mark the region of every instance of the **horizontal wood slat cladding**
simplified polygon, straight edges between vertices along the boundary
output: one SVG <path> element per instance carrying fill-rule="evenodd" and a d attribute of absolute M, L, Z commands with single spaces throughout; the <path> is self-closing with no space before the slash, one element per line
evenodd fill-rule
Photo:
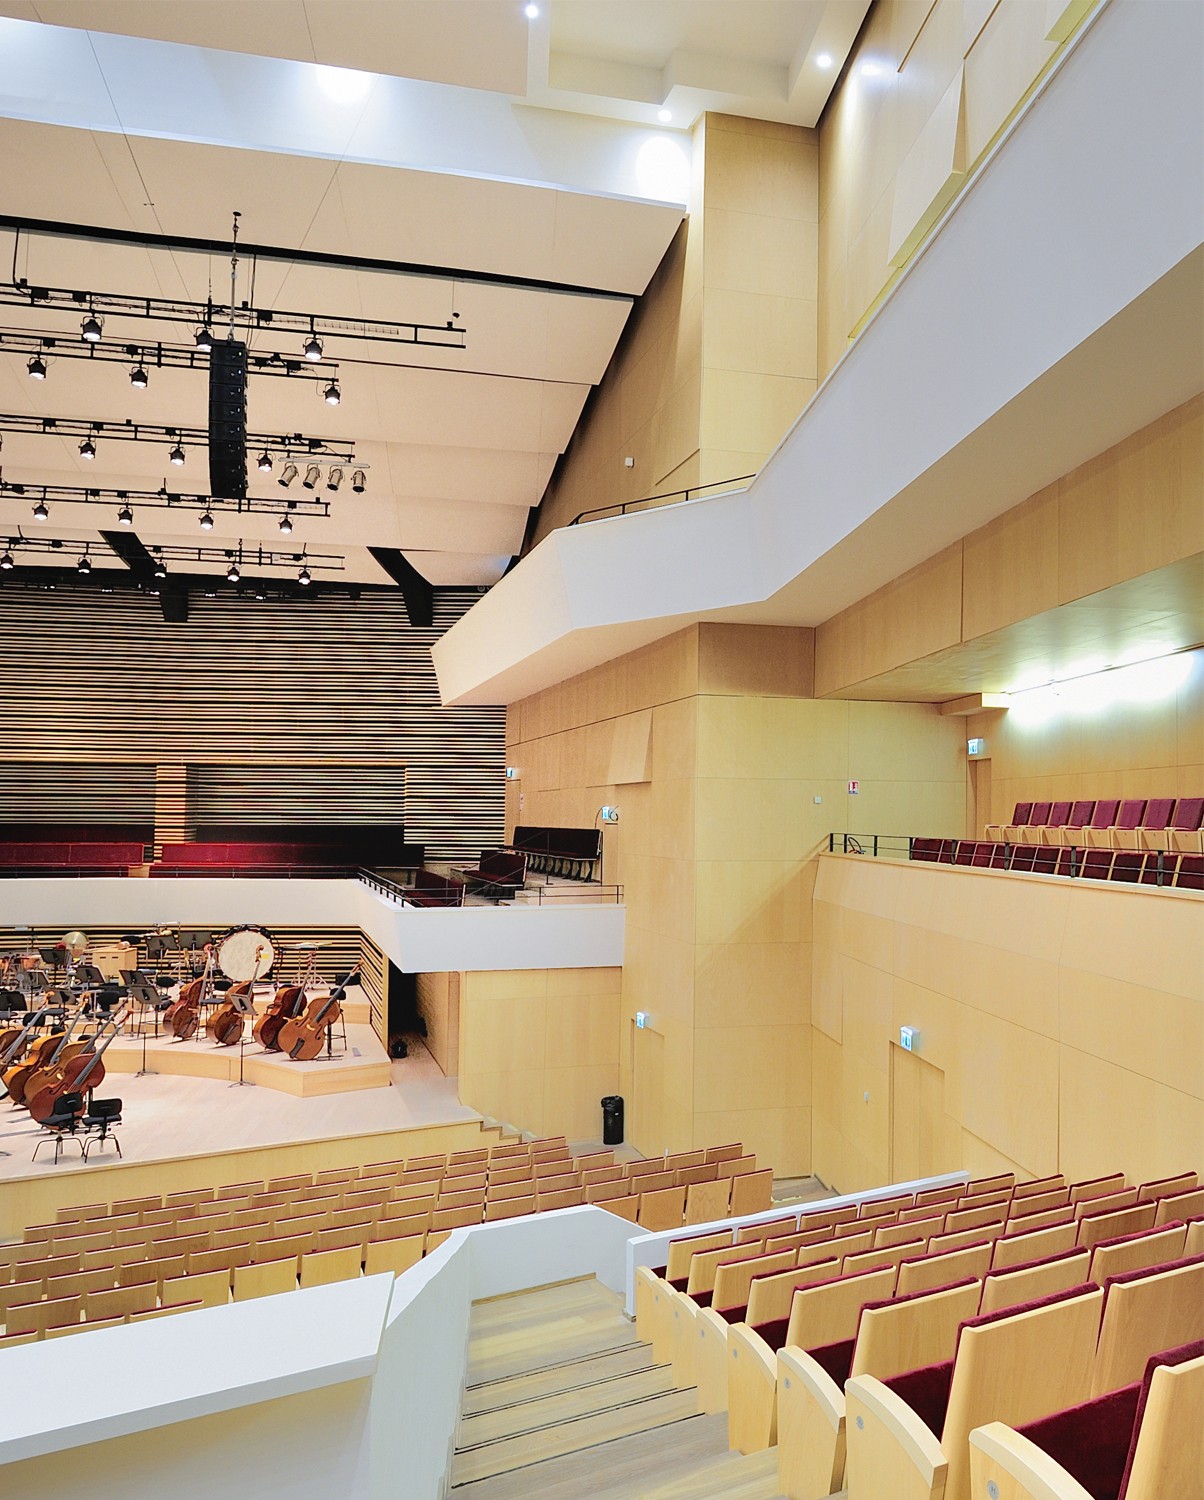
<path fill-rule="evenodd" d="M 74 824 L 81 822 L 154 826 L 156 770 L 154 764 L 84 764 L 61 761 L 20 762 L 7 759 L 0 761 L 0 823 L 22 823 Z"/>
<path fill-rule="evenodd" d="M 437 590 L 431 629 L 411 627 L 401 597 L 374 593 L 356 601 L 331 597 L 263 603 L 221 592 L 214 598 L 192 596 L 188 622 L 165 622 L 155 598 L 82 587 L 50 594 L 0 589 L 0 694 L 6 706 L 8 759 L 67 764 L 209 763 L 311 766 L 288 816 L 308 822 L 404 821 L 407 836 L 435 859 L 473 858 L 503 838 L 504 709 L 491 707 L 442 707 L 429 648 L 479 597 L 475 590 Z M 64 770 L 58 817 L 118 821 L 91 779 L 86 784 Z M 404 784 L 404 808 L 397 810 L 395 788 Z"/>
<path fill-rule="evenodd" d="M 353 763 L 339 766 L 238 764 L 193 766 L 190 784 L 193 819 L 202 829 L 213 824 L 265 827 L 296 824 L 345 826 L 349 819 L 358 824 L 404 825 L 406 802 L 405 768 L 394 766 L 366 766 Z M 332 803 L 332 776 L 337 776 L 337 806 Z"/>

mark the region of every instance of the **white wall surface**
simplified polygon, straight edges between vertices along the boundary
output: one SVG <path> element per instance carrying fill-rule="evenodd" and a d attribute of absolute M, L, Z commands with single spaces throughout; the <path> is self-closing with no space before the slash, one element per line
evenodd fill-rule
<path fill-rule="evenodd" d="M 195 879 L 154 880 L 98 877 L 0 880 L 0 924 L 87 930 L 91 924 L 118 925 L 137 932 L 161 924 L 222 928 L 252 922 L 266 927 L 314 924 L 361 928 L 405 973 L 622 966 L 626 910 L 621 906 L 597 904 L 508 907 L 476 906 L 442 910 L 407 907 L 355 880 Z"/>

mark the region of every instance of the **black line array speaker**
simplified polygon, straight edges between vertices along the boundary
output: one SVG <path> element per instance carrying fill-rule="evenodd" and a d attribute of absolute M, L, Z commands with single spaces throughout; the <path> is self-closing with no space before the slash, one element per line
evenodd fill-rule
<path fill-rule="evenodd" d="M 247 492 L 246 428 L 247 346 L 243 341 L 217 339 L 210 350 L 209 383 L 209 469 L 211 494 L 220 498 L 244 499 Z"/>

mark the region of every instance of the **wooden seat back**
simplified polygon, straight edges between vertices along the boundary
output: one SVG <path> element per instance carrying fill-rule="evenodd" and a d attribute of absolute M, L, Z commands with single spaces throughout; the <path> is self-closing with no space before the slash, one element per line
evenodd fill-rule
<path fill-rule="evenodd" d="M 1185 1255 L 1187 1225 L 1171 1224 L 1164 1227 L 1122 1236 L 1116 1239 L 1097 1242 L 1092 1249 L 1088 1278 L 1101 1286 L 1111 1277 L 1130 1271 L 1169 1263 Z"/>
<path fill-rule="evenodd" d="M 831 1259 L 818 1263 L 758 1276 L 750 1283 L 744 1320 L 752 1326 L 788 1318 L 790 1314 L 794 1292 L 798 1289 L 837 1278 L 840 1270 L 840 1260 Z"/>
<path fill-rule="evenodd" d="M 717 1177 L 713 1180 L 690 1182 L 686 1188 L 685 1222 L 690 1225 L 712 1222 L 727 1215 L 731 1188 L 731 1179 Z"/>
<path fill-rule="evenodd" d="M 796 1269 L 795 1254 L 792 1250 L 759 1256 L 751 1260 L 721 1265 L 716 1274 L 711 1305 L 718 1310 L 743 1307 L 748 1303 L 750 1288 L 755 1278 Z"/>
<path fill-rule="evenodd" d="M 927 1255 L 901 1261 L 898 1268 L 897 1295 L 901 1296 L 950 1285 L 967 1277 L 983 1278 L 990 1268 L 993 1246 L 990 1241 L 937 1255 Z"/>
<path fill-rule="evenodd" d="M 850 1374 L 869 1374 L 884 1380 L 902 1372 L 953 1358 L 959 1326 L 978 1312 L 982 1282 L 970 1277 L 956 1285 L 861 1309 Z"/>
<path fill-rule="evenodd" d="M 1166 1497 L 1198 1494 L 1204 1466 L 1204 1356 L 1179 1365 L 1158 1367 L 1153 1373 L 1122 1500 L 1162 1500 Z"/>
<path fill-rule="evenodd" d="M 1098 1396 L 1141 1379 L 1147 1357 L 1155 1351 L 1176 1347 L 1204 1337 L 1204 1257 L 1193 1257 L 1163 1269 L 1134 1271 L 1110 1279 L 1103 1292 L 1105 1298 L 1091 1393 Z"/>
<path fill-rule="evenodd" d="M 732 1232 L 728 1229 L 673 1240 L 669 1242 L 665 1275 L 668 1280 L 672 1281 L 688 1275 L 691 1259 L 696 1252 L 732 1246 Z"/>
<path fill-rule="evenodd" d="M 729 1243 L 724 1247 L 697 1252 L 690 1260 L 686 1292 L 691 1295 L 701 1292 L 712 1292 L 716 1274 L 719 1264 L 755 1258 L 763 1253 L 759 1242 L 737 1247 Z"/>
<path fill-rule="evenodd" d="M 834 1343 L 854 1336 L 862 1306 L 867 1302 L 877 1301 L 893 1295 L 897 1276 L 896 1267 L 888 1267 L 798 1290 L 793 1295 L 786 1344 L 806 1349 Z"/>
<path fill-rule="evenodd" d="M 1086 1249 L 1076 1249 L 1036 1262 L 992 1271 L 984 1279 L 980 1312 L 986 1314 L 1040 1299 L 1060 1291 L 1085 1284 L 1091 1255 Z"/>

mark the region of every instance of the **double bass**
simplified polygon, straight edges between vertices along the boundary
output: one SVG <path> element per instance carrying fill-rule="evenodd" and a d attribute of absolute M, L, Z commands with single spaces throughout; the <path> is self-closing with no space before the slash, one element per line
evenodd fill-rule
<path fill-rule="evenodd" d="M 235 1046 L 241 1038 L 245 1022 L 245 1010 L 233 1003 L 236 998 L 242 998 L 248 1007 L 252 1001 L 260 963 L 268 950 L 261 944 L 256 944 L 253 965 L 253 978 L 235 983 L 226 993 L 221 1004 L 214 1009 L 206 1023 L 206 1032 L 219 1046 Z"/>
<path fill-rule="evenodd" d="M 253 1037 L 268 1051 L 280 1051 L 278 1038 L 281 1028 L 304 1011 L 306 1002 L 305 990 L 302 985 L 281 986 L 270 1005 L 253 1027 Z"/>
<path fill-rule="evenodd" d="M 45 1008 L 32 1016 L 23 1027 L 9 1027 L 0 1032 L 0 1091 L 0 1099 L 9 1093 L 5 1077 L 8 1068 L 17 1066 L 16 1061 L 24 1048 L 29 1037 L 41 1024 L 47 1013 Z"/>
<path fill-rule="evenodd" d="M 20 1064 L 7 1068 L 3 1077 L 9 1096 L 17 1105 L 26 1103 L 26 1090 L 30 1081 L 36 1073 L 49 1067 L 58 1061 L 65 1048 L 72 1045 L 71 1038 L 83 1015 L 81 1008 L 65 1031 L 54 1032 L 34 1043 L 25 1059 Z"/>
<path fill-rule="evenodd" d="M 27 1102 L 32 1118 L 41 1125 L 53 1114 L 60 1099 L 67 1094 L 81 1094 L 81 1101 L 76 1115 L 83 1114 L 82 1095 L 95 1089 L 105 1078 L 103 1055 L 107 1048 L 120 1032 L 127 1014 L 124 1008 L 117 1016 L 105 1022 L 89 1044 L 89 1050 L 75 1056 L 55 1069 L 55 1076 L 30 1093 Z"/>
<path fill-rule="evenodd" d="M 310 1003 L 304 1015 L 285 1022 L 279 1033 L 277 1046 L 295 1060 L 312 1060 L 318 1056 L 331 1029 L 341 1016 L 341 1001 L 345 998 L 347 986 L 358 972 L 358 966 L 343 981 L 326 996 L 317 998 Z"/>
<path fill-rule="evenodd" d="M 181 986 L 177 998 L 164 1012 L 163 1021 L 165 1027 L 179 1040 L 189 1040 L 198 1028 L 200 1007 L 208 1001 L 213 993 L 215 960 L 211 949 L 207 952 L 205 968 L 202 976 Z"/>

